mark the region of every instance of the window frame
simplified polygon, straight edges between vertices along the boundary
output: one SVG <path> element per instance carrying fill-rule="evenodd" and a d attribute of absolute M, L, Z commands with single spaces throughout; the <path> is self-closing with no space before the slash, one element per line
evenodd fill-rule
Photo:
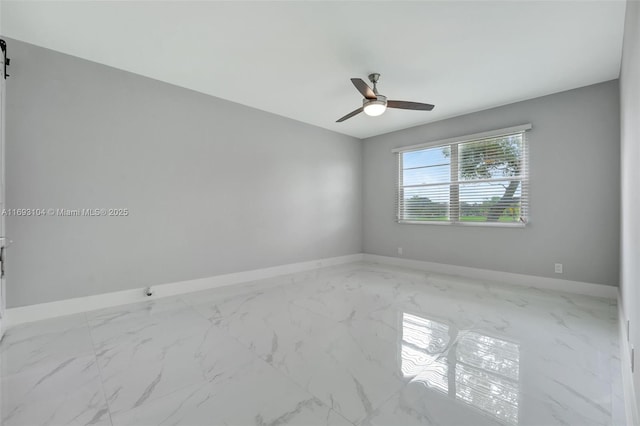
<path fill-rule="evenodd" d="M 395 211 L 396 223 L 403 224 L 435 225 L 442 226 L 466 226 L 522 228 L 530 223 L 529 206 L 529 160 L 528 131 L 532 129 L 531 123 L 511 127 L 472 134 L 414 145 L 395 148 L 391 150 L 396 156 L 396 192 Z M 459 161 L 457 154 L 458 146 L 464 143 L 481 141 L 487 139 L 509 136 L 518 134 L 522 134 L 522 173 L 519 179 L 521 183 L 521 197 L 524 201 L 521 207 L 523 213 L 520 218 L 525 221 L 511 222 L 497 222 L 459 221 L 460 210 L 459 187 L 460 179 L 449 181 L 449 204 L 451 208 L 453 197 L 455 196 L 458 205 L 457 214 L 452 216 L 450 207 L 449 220 L 417 220 L 403 219 L 403 200 L 405 187 L 403 183 L 403 153 L 418 151 L 432 148 L 445 147 L 450 147 L 452 152 L 456 150 L 456 162 L 451 162 L 451 173 L 457 173 Z M 452 194 L 457 193 L 457 196 Z"/>

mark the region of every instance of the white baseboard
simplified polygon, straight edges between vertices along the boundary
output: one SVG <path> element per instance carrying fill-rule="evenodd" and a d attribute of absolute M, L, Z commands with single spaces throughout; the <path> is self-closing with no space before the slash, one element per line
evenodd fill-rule
<path fill-rule="evenodd" d="M 627 318 L 624 312 L 624 307 L 621 298 L 621 294 L 618 294 L 618 324 L 620 348 L 620 355 L 622 382 L 624 396 L 625 412 L 627 425 L 631 426 L 640 424 L 640 420 L 638 414 L 638 410 L 633 378 L 630 366 L 631 364 L 631 357 L 630 359 L 631 350 L 629 342 L 627 339 L 627 328 L 626 324 Z"/>
<path fill-rule="evenodd" d="M 403 267 L 450 275 L 455 275 L 469 278 L 494 281 L 514 285 L 566 292 L 616 300 L 618 293 L 618 287 L 605 285 L 559 279 L 513 273 L 445 264 L 401 258 L 368 254 L 363 254 L 363 261 Z"/>
<path fill-rule="evenodd" d="M 5 329 L 21 324 L 45 319 L 160 298 L 237 284 L 330 266 L 345 264 L 363 260 L 384 265 L 392 265 L 439 273 L 500 282 L 521 286 L 541 288 L 607 298 L 616 299 L 618 291 L 617 287 L 504 272 L 407 259 L 366 254 L 349 255 L 290 264 L 173 283 L 153 285 L 154 295 L 149 297 L 143 295 L 143 288 L 139 288 L 26 306 L 7 309 L 4 321 Z"/>
<path fill-rule="evenodd" d="M 326 267 L 361 261 L 363 257 L 362 253 L 283 265 L 186 281 L 155 285 L 153 286 L 154 296 L 145 296 L 142 288 L 113 292 L 26 306 L 7 309 L 5 318 L 6 324 L 6 329 L 21 324 L 61 316 L 85 312 L 110 307 L 150 300 L 247 282 Z"/>

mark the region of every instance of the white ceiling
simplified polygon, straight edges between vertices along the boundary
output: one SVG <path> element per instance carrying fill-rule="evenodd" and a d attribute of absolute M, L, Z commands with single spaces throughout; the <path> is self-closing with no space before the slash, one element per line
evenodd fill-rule
<path fill-rule="evenodd" d="M 362 138 L 504 104 L 617 78 L 619 74 L 625 6 L 624 1 L 510 1 L 316 2 L 306 1 L 290 2 L 260 1 L 256 2 L 126 1 L 93 2 L 85 1 L 1 1 L 3 35 L 261 109 L 335 131 Z M 365 79 L 370 72 L 382 73 L 379 91 L 392 99 L 433 103 L 437 107 L 431 112 L 390 110 L 380 117 L 357 116 L 341 124 L 334 121 L 361 105 L 361 97 L 350 83 L 351 76 Z"/>

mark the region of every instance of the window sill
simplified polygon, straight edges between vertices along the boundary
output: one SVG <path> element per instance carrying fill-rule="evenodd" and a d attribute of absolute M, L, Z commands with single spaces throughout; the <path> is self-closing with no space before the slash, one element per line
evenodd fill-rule
<path fill-rule="evenodd" d="M 417 221 L 401 220 L 397 220 L 397 223 L 401 224 L 420 225 L 452 226 L 473 227 L 479 227 L 502 228 L 524 228 L 527 224 L 519 222 L 509 223 L 510 222 L 505 223 L 473 222 L 449 222 L 441 221 L 443 222 L 433 221 Z"/>

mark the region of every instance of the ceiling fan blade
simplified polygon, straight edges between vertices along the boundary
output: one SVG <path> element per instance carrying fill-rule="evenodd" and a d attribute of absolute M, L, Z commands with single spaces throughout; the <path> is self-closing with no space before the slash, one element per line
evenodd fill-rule
<path fill-rule="evenodd" d="M 373 91 L 362 79 L 358 78 L 351 78 L 351 81 L 358 91 L 367 99 L 377 99 L 377 97 Z"/>
<path fill-rule="evenodd" d="M 431 111 L 435 105 L 422 103 L 405 101 L 389 100 L 387 103 L 387 107 L 390 108 L 416 110 Z"/>
<path fill-rule="evenodd" d="M 357 109 L 344 116 L 336 121 L 337 122 L 342 122 L 364 111 L 363 107 L 361 107 Z"/>

